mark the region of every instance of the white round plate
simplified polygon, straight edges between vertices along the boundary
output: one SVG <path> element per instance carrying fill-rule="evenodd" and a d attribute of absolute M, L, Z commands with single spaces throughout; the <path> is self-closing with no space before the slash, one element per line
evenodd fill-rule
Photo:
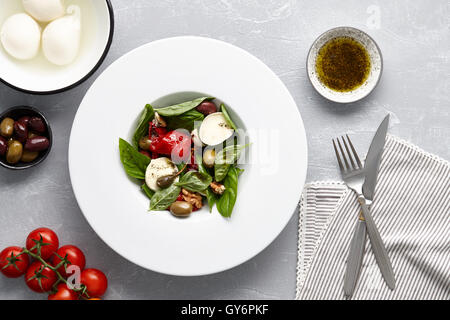
<path fill-rule="evenodd" d="M 307 145 L 303 124 L 295 102 L 279 78 L 262 62 L 242 49 L 220 41 L 197 37 L 178 37 L 153 42 L 132 51 L 116 61 L 99 76 L 82 101 L 73 125 L 69 149 L 69 166 L 73 188 L 80 207 L 91 226 L 106 243 L 120 255 L 142 267 L 166 274 L 188 276 L 211 274 L 232 268 L 250 259 L 267 247 L 281 232 L 295 211 L 305 180 L 307 165 Z M 151 103 L 158 107 L 206 95 L 219 98 L 232 109 L 231 115 L 247 128 L 251 142 L 251 158 L 239 180 L 238 198 L 231 219 L 224 219 L 215 208 L 211 214 L 206 207 L 185 219 L 174 218 L 169 212 L 148 212 L 149 202 L 135 181 L 128 178 L 120 162 L 118 144 L 120 137 L 130 141 L 138 118 L 145 105 Z"/>
<path fill-rule="evenodd" d="M 73 88 L 87 79 L 94 73 L 104 60 L 112 42 L 114 27 L 114 18 L 112 6 L 109 0 L 97 1 L 73 0 L 65 0 L 66 7 L 72 4 L 80 6 L 81 12 L 82 34 L 79 53 L 75 61 L 66 66 L 57 66 L 47 61 L 42 51 L 42 45 L 36 58 L 26 61 L 22 61 L 12 58 L 6 51 L 0 42 L 0 80 L 6 84 L 18 90 L 35 94 L 55 94 Z M 5 20 L 13 14 L 25 12 L 20 0 L 1 0 L 0 5 L 0 29 Z M 47 24 L 41 24 L 41 28 L 43 31 Z"/>
<path fill-rule="evenodd" d="M 358 101 L 364 98 L 370 94 L 378 84 L 381 77 L 383 66 L 383 62 L 381 52 L 377 44 L 369 35 L 358 29 L 350 27 L 338 27 L 329 30 L 319 36 L 313 44 L 309 52 L 307 60 L 307 67 L 309 79 L 316 91 L 328 100 L 339 103 L 350 103 Z M 331 40 L 340 37 L 349 37 L 361 43 L 368 52 L 371 63 L 371 70 L 367 79 L 362 85 L 351 91 L 347 92 L 339 92 L 331 89 L 324 85 L 319 78 L 316 72 L 316 59 L 322 47 Z"/>

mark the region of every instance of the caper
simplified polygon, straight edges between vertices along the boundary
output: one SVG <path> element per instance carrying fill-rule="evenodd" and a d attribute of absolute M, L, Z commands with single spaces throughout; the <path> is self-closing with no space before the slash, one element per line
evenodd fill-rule
<path fill-rule="evenodd" d="M 39 152 L 33 152 L 25 150 L 24 149 L 21 159 L 21 161 L 27 163 L 33 162 L 39 156 Z"/>
<path fill-rule="evenodd" d="M 21 160 L 23 151 L 23 146 L 19 141 L 13 140 L 10 144 L 7 151 L 6 158 L 7 162 L 11 164 L 15 164 L 19 162 Z"/>
<path fill-rule="evenodd" d="M 12 136 L 14 132 L 14 120 L 10 118 L 5 118 L 0 124 L 0 133 L 3 137 L 8 138 Z"/>
<path fill-rule="evenodd" d="M 209 149 L 205 151 L 203 155 L 203 161 L 204 165 L 208 168 L 212 168 L 214 166 L 215 162 L 216 155 L 214 149 Z"/>
<path fill-rule="evenodd" d="M 169 175 L 160 177 L 157 179 L 157 183 L 158 187 L 162 188 L 163 189 L 168 188 L 173 183 L 177 176 L 176 174 L 172 174 L 174 175 Z"/>
<path fill-rule="evenodd" d="M 139 147 L 142 149 L 147 151 L 150 150 L 151 142 L 151 141 L 148 136 L 143 136 L 139 141 Z"/>
<path fill-rule="evenodd" d="M 193 209 L 192 204 L 184 201 L 175 201 L 170 207 L 170 211 L 174 216 L 181 217 L 186 217 L 190 215 L 192 213 Z"/>

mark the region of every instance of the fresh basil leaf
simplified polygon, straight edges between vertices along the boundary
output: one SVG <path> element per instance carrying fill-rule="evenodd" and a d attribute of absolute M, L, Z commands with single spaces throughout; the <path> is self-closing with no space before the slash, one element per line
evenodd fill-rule
<path fill-rule="evenodd" d="M 167 129 L 172 130 L 181 129 L 179 128 L 185 129 L 189 131 L 192 131 L 196 122 L 200 122 L 204 120 L 204 115 L 201 113 L 195 110 L 190 110 L 178 116 L 168 117 L 165 118 L 167 125 Z"/>
<path fill-rule="evenodd" d="M 225 191 L 222 196 L 218 199 L 217 204 L 217 208 L 219 212 L 222 216 L 227 218 L 231 217 L 234 206 L 236 202 L 237 197 L 238 183 L 238 170 L 233 165 L 229 170 L 224 182 L 225 187 Z"/>
<path fill-rule="evenodd" d="M 183 188 L 188 190 L 192 192 L 202 192 L 206 190 L 208 188 L 212 181 L 212 177 L 208 174 L 203 173 L 194 171 L 190 171 L 183 176 L 179 182 L 175 183 L 175 185 Z"/>
<path fill-rule="evenodd" d="M 138 125 L 133 136 L 133 142 L 136 147 L 139 145 L 139 140 L 143 137 L 147 135 L 149 130 L 149 123 L 153 120 L 154 116 L 154 111 L 153 107 L 149 104 L 147 104 L 144 110 L 141 115 Z"/>
<path fill-rule="evenodd" d="M 206 189 L 206 196 L 208 203 L 208 207 L 209 205 L 210 212 L 212 212 L 212 210 L 217 200 L 217 196 L 216 195 L 210 188 Z"/>
<path fill-rule="evenodd" d="M 237 126 L 235 125 L 230 116 L 227 109 L 224 104 L 223 105 L 222 103 L 220 108 L 222 113 L 223 113 L 224 117 L 227 122 L 234 130 L 238 130 Z"/>
<path fill-rule="evenodd" d="M 141 187 L 141 189 L 149 199 L 153 199 L 152 198 L 155 193 L 155 192 L 148 187 L 146 183 L 144 183 Z"/>
<path fill-rule="evenodd" d="M 227 175 L 230 167 L 231 166 L 226 164 L 222 164 L 220 165 L 215 165 L 214 169 L 215 173 L 215 179 L 217 182 L 221 182 Z"/>
<path fill-rule="evenodd" d="M 181 190 L 181 187 L 175 185 L 171 185 L 171 186 L 165 189 L 155 192 L 155 193 L 151 199 L 150 207 L 150 211 L 163 211 L 168 209 L 171 205 L 171 204 L 175 202 L 179 195 Z"/>
<path fill-rule="evenodd" d="M 226 147 L 218 152 L 216 157 L 215 164 L 227 164 L 231 165 L 238 161 L 240 157 L 243 150 L 249 146 L 250 145 L 234 145 Z"/>
<path fill-rule="evenodd" d="M 238 145 L 234 146 L 234 145 L 225 148 L 218 152 L 216 157 L 214 169 L 215 173 L 215 180 L 218 182 L 222 181 L 227 175 L 231 165 L 238 161 L 240 157 L 243 150 L 250 145 Z"/>
<path fill-rule="evenodd" d="M 130 144 L 124 140 L 120 138 L 119 142 L 120 158 L 126 172 L 129 176 L 138 179 L 145 179 L 145 174 L 147 167 L 150 163 L 151 159 L 144 155 L 138 152 L 138 150 Z"/>
<path fill-rule="evenodd" d="M 157 109 L 158 114 L 163 115 L 161 116 L 171 117 L 180 115 L 197 107 L 202 103 L 205 101 L 209 100 L 213 100 L 215 98 L 209 97 L 203 97 L 194 100 L 175 105 Z"/>
<path fill-rule="evenodd" d="M 210 211 L 211 212 L 217 200 L 217 197 L 215 193 L 209 188 L 208 187 L 205 191 L 208 204 Z M 211 179 L 212 182 L 212 178 L 208 171 L 204 166 L 202 161 L 202 157 L 199 153 L 195 158 L 197 164 L 199 168 L 199 172 L 203 174 L 208 175 Z"/>

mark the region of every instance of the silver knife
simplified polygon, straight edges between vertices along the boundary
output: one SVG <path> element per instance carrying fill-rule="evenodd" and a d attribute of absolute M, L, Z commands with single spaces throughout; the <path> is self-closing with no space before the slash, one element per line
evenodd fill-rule
<path fill-rule="evenodd" d="M 389 122 L 389 114 L 383 121 L 376 133 L 373 139 L 366 158 L 365 167 L 366 178 L 363 187 L 363 194 L 367 202 L 363 199 L 360 199 L 362 208 L 360 216 L 356 226 L 350 247 L 349 256 L 347 262 L 347 267 L 344 284 L 344 292 L 347 297 L 352 296 L 358 279 L 364 253 L 366 238 L 366 228 L 367 228 L 376 260 L 379 266 L 383 276 L 390 289 L 395 289 L 395 280 L 393 270 L 388 256 L 380 235 L 376 227 L 369 209 L 370 204 L 373 199 L 381 158 L 385 143 Z"/>

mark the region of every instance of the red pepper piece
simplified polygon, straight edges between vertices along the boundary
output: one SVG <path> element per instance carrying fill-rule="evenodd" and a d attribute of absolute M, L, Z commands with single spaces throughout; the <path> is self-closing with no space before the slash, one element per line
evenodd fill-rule
<path fill-rule="evenodd" d="M 185 150 L 191 151 L 191 139 L 190 135 L 183 134 L 183 133 L 175 130 L 167 133 L 163 136 L 152 137 L 150 150 L 159 154 L 168 156 L 171 155 L 178 156 L 181 160 L 185 155 Z"/>

